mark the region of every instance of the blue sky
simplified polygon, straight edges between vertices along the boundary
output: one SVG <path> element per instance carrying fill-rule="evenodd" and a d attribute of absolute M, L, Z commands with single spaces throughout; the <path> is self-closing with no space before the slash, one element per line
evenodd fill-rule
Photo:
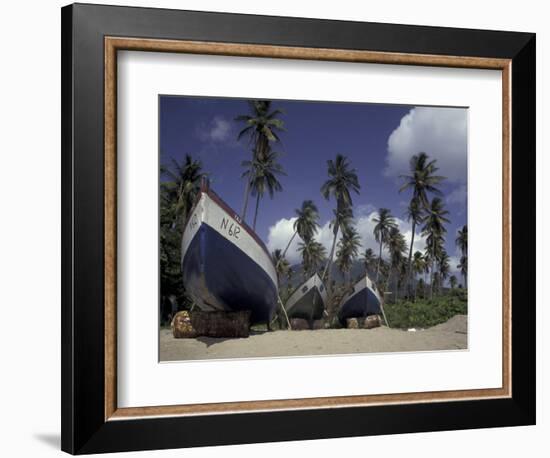
<path fill-rule="evenodd" d="M 306 199 L 313 199 L 319 208 L 322 228 L 317 237 L 325 246 L 330 243 L 329 221 L 335 202 L 323 199 L 319 190 L 327 175 L 327 161 L 340 153 L 348 157 L 359 178 L 362 193 L 353 196 L 357 227 L 362 237 L 364 248 L 377 246 L 372 235 L 372 220 L 378 207 L 388 207 L 397 218 L 402 231 L 409 240 L 411 233 L 410 225 L 405 218 L 405 209 L 411 194 L 398 192 L 401 182 L 399 175 L 407 172 L 409 157 L 422 151 L 436 159 L 442 175 L 449 177 L 441 187 L 451 221 L 448 226 L 447 249 L 455 265 L 458 260 L 454 242 L 456 230 L 466 224 L 467 136 L 467 109 L 355 103 L 273 101 L 273 107 L 284 111 L 285 132 L 280 134 L 281 141 L 272 148 L 281 153 L 280 161 L 287 175 L 279 178 L 284 190 L 271 199 L 266 195 L 260 203 L 257 232 L 270 249 L 283 248 L 292 233 L 294 210 Z M 172 158 L 180 162 L 186 153 L 201 161 L 205 171 L 210 173 L 212 188 L 239 214 L 242 208 L 245 184 L 241 176 L 243 169 L 241 162 L 251 157 L 251 148 L 247 140 L 236 141 L 241 126 L 234 120 L 237 115 L 248 113 L 248 105 L 244 99 L 160 96 L 160 162 L 167 165 Z M 298 261 L 297 244 L 293 244 L 287 255 L 292 262 Z M 424 244 L 417 232 L 415 249 L 424 249 Z M 254 203 L 251 199 L 247 217 L 251 225 Z"/>

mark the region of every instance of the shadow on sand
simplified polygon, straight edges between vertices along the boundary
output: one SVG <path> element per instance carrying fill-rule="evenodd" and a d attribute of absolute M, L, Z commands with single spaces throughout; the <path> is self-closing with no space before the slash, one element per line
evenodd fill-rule
<path fill-rule="evenodd" d="M 201 336 L 194 338 L 198 341 L 205 344 L 208 348 L 214 345 L 222 343 L 226 341 L 238 341 L 243 339 L 247 339 L 247 337 L 224 337 L 218 338 L 212 337 Z M 262 335 L 270 332 L 268 331 L 250 331 L 250 336 Z"/>

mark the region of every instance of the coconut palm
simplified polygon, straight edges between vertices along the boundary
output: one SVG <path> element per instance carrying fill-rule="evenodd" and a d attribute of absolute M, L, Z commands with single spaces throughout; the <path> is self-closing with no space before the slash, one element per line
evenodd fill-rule
<path fill-rule="evenodd" d="M 281 249 L 275 249 L 272 253 L 272 258 L 274 263 L 276 267 L 276 270 L 279 286 L 281 282 L 281 279 L 287 277 L 288 272 L 290 268 L 290 265 L 288 261 L 284 256 Z"/>
<path fill-rule="evenodd" d="M 166 199 L 166 206 L 164 206 L 170 214 L 172 219 L 172 228 L 176 227 L 183 232 L 183 225 L 196 199 L 200 189 L 200 183 L 202 178 L 208 175 L 202 171 L 202 165 L 201 161 L 193 159 L 190 155 L 186 155 L 184 160 L 180 164 L 172 158 L 171 166 L 161 166 L 161 175 L 169 180 L 163 181 L 161 185 L 162 198 Z"/>
<path fill-rule="evenodd" d="M 247 135 L 250 143 L 253 147 L 252 151 L 253 153 L 252 160 L 261 159 L 268 154 L 269 142 L 275 142 L 279 141 L 278 133 L 284 130 L 284 123 L 279 117 L 283 112 L 277 109 L 272 110 L 272 102 L 268 100 L 256 100 L 248 102 L 249 108 L 249 113 L 237 116 L 235 120 L 244 125 L 238 135 L 237 139 L 239 140 Z M 251 184 L 250 179 L 246 179 L 243 208 L 241 215 L 241 220 L 245 221 Z"/>
<path fill-rule="evenodd" d="M 412 156 L 409 162 L 409 175 L 402 175 L 399 177 L 405 181 L 398 191 L 412 190 L 412 195 L 408 210 L 408 219 L 412 224 L 412 233 L 409 251 L 408 259 L 409 279 L 412 273 L 411 268 L 412 251 L 414 242 L 416 225 L 421 223 L 422 214 L 424 209 L 429 206 L 429 201 L 428 194 L 443 195 L 437 186 L 446 178 L 435 174 L 439 170 L 436 166 L 436 160 L 429 160 L 429 156 L 426 153 L 422 152 Z"/>
<path fill-rule="evenodd" d="M 367 248 L 363 256 L 363 263 L 367 275 L 374 270 L 374 267 L 377 262 L 377 260 L 376 256 L 374 252 L 371 248 Z"/>
<path fill-rule="evenodd" d="M 464 286 L 466 289 L 467 285 L 467 277 L 468 261 L 467 256 L 461 256 L 460 262 L 457 267 L 461 272 L 462 277 L 463 275 Z"/>
<path fill-rule="evenodd" d="M 336 255 L 336 264 L 344 276 L 345 281 L 349 282 L 350 271 L 354 261 L 357 258 L 361 244 L 361 240 L 357 231 L 353 226 L 351 226 L 342 232 L 342 236 L 338 244 L 338 249 Z"/>
<path fill-rule="evenodd" d="M 451 223 L 447 216 L 449 213 L 444 207 L 443 201 L 437 197 L 431 201 L 430 205 L 426 209 L 426 215 L 423 220 L 422 234 L 427 237 L 426 240 L 426 252 L 432 262 L 432 278 L 433 276 L 433 262 L 440 260 L 444 250 L 444 236 L 447 231 L 445 227 L 445 223 Z M 433 289 L 431 286 L 431 294 L 433 293 Z"/>
<path fill-rule="evenodd" d="M 391 278 L 392 272 L 395 272 L 398 283 L 400 269 L 403 263 L 404 257 L 406 250 L 406 242 L 404 237 L 397 227 L 392 227 L 389 232 L 387 242 L 388 249 L 390 256 L 390 265 L 388 277 L 386 281 L 386 287 Z"/>
<path fill-rule="evenodd" d="M 424 255 L 419 251 L 415 251 L 413 256 L 411 265 L 412 271 L 415 277 L 424 273 L 426 266 L 426 261 Z M 417 283 L 415 280 L 414 285 L 415 283 L 414 292 L 414 297 L 416 301 L 417 289 Z"/>
<path fill-rule="evenodd" d="M 409 290 L 413 275 L 412 262 L 412 255 L 414 242 L 416 233 L 416 229 L 417 225 L 421 223 L 424 213 L 424 209 L 419 198 L 413 196 L 407 208 L 406 215 L 408 221 L 412 223 L 411 234 L 411 239 L 410 243 L 407 264 L 408 284 Z"/>
<path fill-rule="evenodd" d="M 312 200 L 304 200 L 300 209 L 295 209 L 295 213 L 297 217 L 293 225 L 294 232 L 283 252 L 282 255 L 285 256 L 296 235 L 298 235 L 303 241 L 311 239 L 317 232 L 319 227 L 319 212 L 317 207 Z"/>
<path fill-rule="evenodd" d="M 420 205 L 425 208 L 430 205 L 428 192 L 439 196 L 443 194 L 437 187 L 446 177 L 435 175 L 438 170 L 436 166 L 436 160 L 429 160 L 429 157 L 426 153 L 422 152 L 417 155 L 413 155 L 410 160 L 409 165 L 410 175 L 402 175 L 399 177 L 405 181 L 399 190 L 399 192 L 409 189 L 413 192 L 413 199 L 417 199 Z"/>
<path fill-rule="evenodd" d="M 282 191 L 282 187 L 277 177 L 280 175 L 286 175 L 281 165 L 277 161 L 279 154 L 268 148 L 264 155 L 257 155 L 250 161 L 243 161 L 241 165 L 247 169 L 241 176 L 246 177 L 250 185 L 252 195 L 256 197 L 256 202 L 252 229 L 255 231 L 260 200 L 267 191 L 271 199 L 275 193 Z"/>
<path fill-rule="evenodd" d="M 467 278 L 466 279 L 467 273 L 467 255 L 468 251 L 467 232 L 467 225 L 463 225 L 462 229 L 458 230 L 457 235 L 455 242 L 457 246 L 461 252 L 461 258 L 459 268 L 461 269 L 461 273 L 463 277 L 464 286 L 466 286 Z"/>
<path fill-rule="evenodd" d="M 441 255 L 440 254 L 439 263 L 439 274 L 440 280 L 442 283 L 449 277 L 450 271 L 450 258 L 445 250 L 444 249 Z"/>
<path fill-rule="evenodd" d="M 450 285 L 453 290 L 455 289 L 458 283 L 457 277 L 455 275 L 451 275 L 449 279 Z"/>
<path fill-rule="evenodd" d="M 307 240 L 299 243 L 298 250 L 302 257 L 303 273 L 305 281 L 319 268 L 326 256 L 326 250 L 323 245 L 311 238 Z"/>
<path fill-rule="evenodd" d="M 324 198 L 328 200 L 333 196 L 336 202 L 335 218 L 333 225 L 333 240 L 327 264 L 324 275 L 328 271 L 327 283 L 332 291 L 331 274 L 331 264 L 333 260 L 336 243 L 340 227 L 343 221 L 349 220 L 353 213 L 351 209 L 353 204 L 351 194 L 353 192 L 359 194 L 360 187 L 355 169 L 352 169 L 346 157 L 339 153 L 334 160 L 327 161 L 328 174 L 329 178 L 321 187 L 321 192 Z"/>
<path fill-rule="evenodd" d="M 376 217 L 374 217 L 373 222 L 375 223 L 374 232 L 375 239 L 379 244 L 379 250 L 378 263 L 376 271 L 376 277 L 375 282 L 378 281 L 382 259 L 382 247 L 388 242 L 389 234 L 392 229 L 397 227 L 397 224 L 389 209 L 385 208 L 380 208 Z"/>

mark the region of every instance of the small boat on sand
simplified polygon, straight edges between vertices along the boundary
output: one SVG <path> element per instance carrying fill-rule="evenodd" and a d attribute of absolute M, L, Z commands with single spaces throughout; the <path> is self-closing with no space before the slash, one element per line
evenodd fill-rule
<path fill-rule="evenodd" d="M 338 314 L 338 318 L 342 325 L 346 325 L 346 320 L 350 318 L 356 318 L 383 313 L 382 306 L 382 301 L 372 281 L 366 275 L 354 285 L 352 290 L 343 297 Z"/>
<path fill-rule="evenodd" d="M 290 296 L 286 302 L 285 309 L 289 318 L 301 318 L 309 321 L 321 319 L 326 306 L 327 294 L 326 289 L 319 275 L 316 272 L 312 277 L 298 287 Z"/>
<path fill-rule="evenodd" d="M 278 294 L 278 287 L 276 271 L 271 257 L 264 244 L 255 232 L 218 196 L 209 187 L 207 181 L 203 180 L 197 201 L 186 223 L 182 239 L 182 252 L 181 269 L 185 289 L 202 311 L 251 311 L 251 323 L 269 323 L 277 306 Z"/>

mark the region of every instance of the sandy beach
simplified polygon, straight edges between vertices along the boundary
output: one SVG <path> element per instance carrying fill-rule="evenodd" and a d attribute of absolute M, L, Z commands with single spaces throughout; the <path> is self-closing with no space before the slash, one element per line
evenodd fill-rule
<path fill-rule="evenodd" d="M 228 339 L 201 337 L 193 339 L 175 339 L 169 329 L 162 329 L 160 333 L 160 361 L 166 361 L 268 357 L 364 353 L 447 350 L 467 349 L 467 316 L 458 314 L 445 323 L 423 330 L 409 331 L 381 327 L 373 329 L 327 329 L 311 331 L 281 331 L 254 333 L 247 338 Z"/>

